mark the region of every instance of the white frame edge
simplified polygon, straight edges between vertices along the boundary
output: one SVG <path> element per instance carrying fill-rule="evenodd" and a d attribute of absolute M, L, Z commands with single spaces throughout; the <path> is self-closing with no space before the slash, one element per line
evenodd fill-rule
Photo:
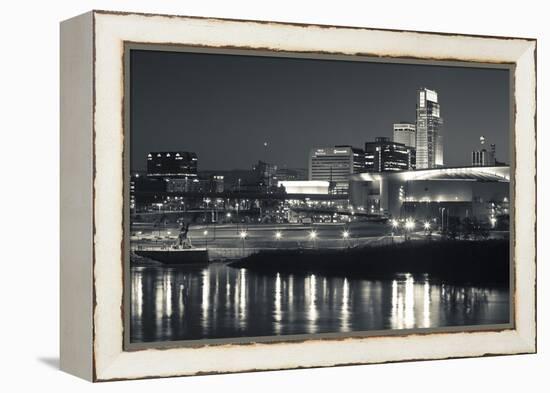
<path fill-rule="evenodd" d="M 70 373 L 89 380 L 93 379 L 93 270 L 93 139 L 93 13 L 90 12 L 63 22 L 60 27 L 60 175 L 60 350 L 60 368 Z"/>
<path fill-rule="evenodd" d="M 495 38 L 429 33 L 387 31 L 355 28 L 313 26 L 197 18 L 94 12 L 94 133 L 95 174 L 94 183 L 94 291 L 95 295 L 93 351 L 94 380 L 105 380 L 296 368 L 442 358 L 524 353 L 536 352 L 536 252 L 535 248 L 536 214 L 536 98 L 536 40 Z M 514 86 L 516 102 L 515 127 L 515 191 L 515 208 L 524 214 L 515 214 L 515 329 L 495 332 L 442 333 L 330 340 L 310 340 L 300 343 L 277 343 L 245 345 L 232 344 L 194 348 L 151 349 L 123 352 L 123 257 L 121 248 L 123 236 L 123 54 L 125 41 L 145 43 L 218 46 L 290 51 L 319 52 L 355 55 L 360 54 L 394 57 L 405 57 L 486 62 L 516 63 Z"/>

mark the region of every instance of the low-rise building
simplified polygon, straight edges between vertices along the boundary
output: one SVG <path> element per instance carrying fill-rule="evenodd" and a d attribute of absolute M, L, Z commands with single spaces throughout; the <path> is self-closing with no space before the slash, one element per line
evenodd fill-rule
<path fill-rule="evenodd" d="M 325 195 L 329 194 L 330 188 L 330 183 L 327 181 L 317 181 L 279 181 L 278 184 L 279 187 L 284 187 L 285 192 L 288 194 L 316 194 Z"/>
<path fill-rule="evenodd" d="M 487 166 L 483 167 L 470 167 L 444 168 L 397 172 L 375 173 L 368 173 L 353 175 L 350 179 L 350 203 L 354 206 L 363 206 L 371 213 L 396 217 L 411 217 L 419 219 L 429 219 L 439 217 L 442 213 L 450 216 L 475 218 L 488 222 L 497 218 L 497 216 L 509 214 L 510 170 L 508 166 Z"/>

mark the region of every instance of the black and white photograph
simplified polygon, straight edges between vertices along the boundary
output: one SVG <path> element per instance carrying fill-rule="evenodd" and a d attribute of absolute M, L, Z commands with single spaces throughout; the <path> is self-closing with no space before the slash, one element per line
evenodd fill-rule
<path fill-rule="evenodd" d="M 128 280 L 129 344 L 156 344 L 205 340 L 286 340 L 307 337 L 335 337 L 457 330 L 497 330 L 511 326 L 513 314 L 510 247 L 511 69 L 506 65 L 396 60 L 330 58 L 184 50 L 142 46 L 128 47 L 126 98 L 129 166 L 126 173 L 128 188 L 126 207 L 129 219 Z"/>
<path fill-rule="evenodd" d="M 410 393 L 547 392 L 550 342 L 542 337 L 549 320 L 547 269 L 550 209 L 545 201 L 550 166 L 544 120 L 548 107 L 550 53 L 548 17 L 543 2 L 443 1 L 326 2 L 221 0 L 111 0 L 44 2 L 24 0 L 5 3 L 2 14 L 2 166 L 2 358 L 5 364 L 0 391 L 123 392 L 179 391 L 209 393 L 338 392 L 343 389 Z"/>

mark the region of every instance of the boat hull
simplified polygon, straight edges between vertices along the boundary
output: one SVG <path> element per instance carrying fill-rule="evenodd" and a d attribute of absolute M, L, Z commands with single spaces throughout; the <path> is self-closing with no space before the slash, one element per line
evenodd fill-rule
<path fill-rule="evenodd" d="M 136 250 L 135 254 L 139 256 L 147 258 L 166 264 L 175 265 L 186 264 L 209 263 L 208 250 L 204 249 L 183 249 L 179 250 L 175 249 L 176 250 Z"/>

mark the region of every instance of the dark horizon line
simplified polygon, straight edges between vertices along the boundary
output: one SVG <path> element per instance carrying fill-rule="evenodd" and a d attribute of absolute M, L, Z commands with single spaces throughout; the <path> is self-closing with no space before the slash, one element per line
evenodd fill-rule
<path fill-rule="evenodd" d="M 197 172 L 212 171 L 224 172 L 239 171 L 249 171 L 255 169 L 252 167 L 248 168 L 242 168 L 220 169 L 198 169 Z M 297 167 L 285 167 L 283 169 L 302 170 L 306 170 L 309 168 Z M 147 168 L 143 168 L 145 169 L 131 169 L 131 172 L 147 172 Z M 278 169 L 282 168 L 280 166 L 276 164 L 272 164 L 272 165 L 276 165 Z M 272 163 L 267 163 L 270 164 Z"/>

